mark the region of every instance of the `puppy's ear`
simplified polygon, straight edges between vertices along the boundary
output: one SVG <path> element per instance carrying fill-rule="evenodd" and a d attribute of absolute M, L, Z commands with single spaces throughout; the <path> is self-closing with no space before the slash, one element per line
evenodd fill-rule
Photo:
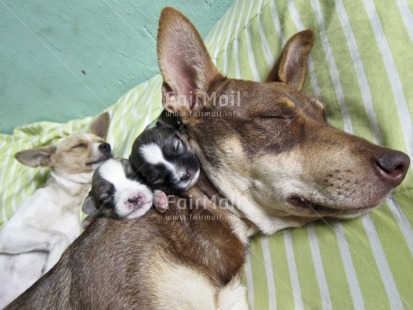
<path fill-rule="evenodd" d="M 90 192 L 83 203 L 82 207 L 82 211 L 86 214 L 90 215 L 96 212 L 97 210 L 96 204 L 94 199 L 91 195 Z"/>
<path fill-rule="evenodd" d="M 27 166 L 32 167 L 36 167 L 40 166 L 49 167 L 53 164 L 53 154 L 56 154 L 57 147 L 53 145 L 35 149 L 22 151 L 15 154 L 15 158 L 21 163 Z"/>
<path fill-rule="evenodd" d="M 159 25 L 157 44 L 158 61 L 161 73 L 165 83 L 162 90 L 164 107 L 170 112 L 177 112 L 183 115 L 187 115 L 196 108 L 196 97 L 203 98 L 203 94 L 207 91 L 212 81 L 220 75 L 212 61 L 204 44 L 199 34 L 193 25 L 185 16 L 175 9 L 167 7 L 162 10 Z"/>
<path fill-rule="evenodd" d="M 89 128 L 89 132 L 94 134 L 106 140 L 106 138 L 109 126 L 110 120 L 109 113 L 105 112 L 101 114 L 100 114 L 91 124 Z"/>
<path fill-rule="evenodd" d="M 302 88 L 305 78 L 307 70 L 307 63 L 310 51 L 313 45 L 315 36 L 313 30 L 305 30 L 297 33 L 289 39 L 274 67 L 267 79 L 268 83 L 273 81 L 285 83 L 299 90 Z"/>
<path fill-rule="evenodd" d="M 166 110 L 164 109 L 160 115 L 157 120 L 156 126 L 160 126 L 167 127 L 175 129 L 179 129 L 179 121 L 178 117 L 171 114 Z"/>

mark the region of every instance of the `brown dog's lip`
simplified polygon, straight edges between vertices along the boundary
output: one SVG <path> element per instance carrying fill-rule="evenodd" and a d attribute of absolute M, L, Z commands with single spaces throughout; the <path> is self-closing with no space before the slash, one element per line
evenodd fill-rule
<path fill-rule="evenodd" d="M 364 207 L 356 208 L 336 208 L 324 206 L 316 203 L 314 203 L 309 200 L 298 195 L 293 195 L 287 199 L 287 203 L 293 206 L 302 210 L 305 210 L 317 213 L 322 213 L 345 212 L 349 212 L 367 210 L 374 208 L 378 205 L 377 204 Z"/>
<path fill-rule="evenodd" d="M 321 211 L 326 210 L 330 211 L 334 208 L 330 208 L 322 206 L 318 204 L 316 204 L 302 197 L 297 195 L 294 195 L 287 199 L 287 202 L 292 206 L 311 211 Z"/>

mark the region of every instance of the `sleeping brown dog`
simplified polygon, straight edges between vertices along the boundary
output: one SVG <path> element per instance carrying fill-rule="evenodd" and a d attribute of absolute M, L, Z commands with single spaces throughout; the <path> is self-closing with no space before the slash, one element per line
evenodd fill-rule
<path fill-rule="evenodd" d="M 199 182 L 187 192 L 175 197 L 164 215 L 152 210 L 140 219 L 124 222 L 104 218 L 93 223 L 64 254 L 58 265 L 13 303 L 8 309 L 43 308 L 112 309 L 248 309 L 244 290 L 239 280 L 248 245 L 248 238 L 255 230 L 271 233 L 287 227 L 298 227 L 321 217 L 350 218 L 366 213 L 373 208 L 394 188 L 403 180 L 409 165 L 409 159 L 405 154 L 372 144 L 367 141 L 327 126 L 322 103 L 301 92 L 307 67 L 307 59 L 315 36 L 308 30 L 296 34 L 287 43 L 271 75 L 276 82 L 262 83 L 226 78 L 217 71 L 196 29 L 182 14 L 171 8 L 165 8 L 162 12 L 158 37 L 158 54 L 160 70 L 164 80 L 164 108 L 179 115 L 186 126 L 190 141 L 200 160 L 202 171 Z M 232 105 L 222 105 L 214 99 L 239 94 L 240 103 Z"/>

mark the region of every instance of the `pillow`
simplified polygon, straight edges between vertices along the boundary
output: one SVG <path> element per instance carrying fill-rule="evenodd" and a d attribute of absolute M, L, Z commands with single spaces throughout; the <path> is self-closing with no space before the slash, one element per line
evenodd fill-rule
<path fill-rule="evenodd" d="M 388 2 L 368 0 L 356 3 L 348 0 L 326 1 L 279 1 L 265 0 L 253 1 L 241 0 L 235 2 L 210 32 L 206 40 L 206 44 L 218 68 L 229 77 L 257 80 L 263 80 L 269 72 L 287 39 L 299 30 L 310 28 L 316 32 L 317 39 L 309 61 L 309 69 L 304 91 L 313 95 L 325 103 L 329 122 L 334 126 L 381 144 L 413 155 L 413 131 L 412 123 L 413 103 L 413 77 L 410 73 L 413 48 L 413 30 L 410 26 L 412 5 L 404 0 Z M 380 309 L 413 307 L 413 175 L 411 167 L 404 182 L 375 210 L 361 218 L 345 221 L 323 220 L 298 229 L 284 230 L 272 236 L 255 236 L 252 240 L 246 266 L 244 279 L 248 289 L 248 299 L 252 309 L 290 309 L 295 308 L 322 309 L 358 309 L 367 308 Z M 44 122 L 17 128 L 11 136 L 0 135 L 0 187 L 0 222 L 8 219 L 20 202 L 44 182 L 47 171 L 43 169 L 29 169 L 17 163 L 13 154 L 20 150 L 55 142 L 72 133 L 86 129 L 90 118 L 62 124 Z M 161 111 L 161 76 L 156 76 L 150 80 L 133 88 L 108 109 L 111 119 L 108 140 L 114 147 L 114 155 L 127 157 L 134 139 Z"/>

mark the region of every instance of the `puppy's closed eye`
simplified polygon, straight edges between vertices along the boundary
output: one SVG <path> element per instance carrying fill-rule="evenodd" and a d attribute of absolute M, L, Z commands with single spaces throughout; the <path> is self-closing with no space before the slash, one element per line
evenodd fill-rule
<path fill-rule="evenodd" d="M 182 153 L 186 151 L 186 148 L 184 144 L 179 138 L 175 138 L 173 143 L 174 151 L 178 153 Z"/>
<path fill-rule="evenodd" d="M 80 143 L 74 146 L 70 148 L 72 149 L 81 148 L 86 148 L 88 145 L 85 143 Z"/>
<path fill-rule="evenodd" d="M 147 176 L 147 181 L 152 184 L 160 185 L 164 183 L 165 182 L 164 178 L 165 179 L 164 173 L 159 172 L 157 173 L 152 173 Z"/>
<path fill-rule="evenodd" d="M 105 204 L 109 203 L 113 195 L 109 192 L 106 192 L 100 195 L 102 196 L 99 197 L 99 201 L 101 204 Z"/>

